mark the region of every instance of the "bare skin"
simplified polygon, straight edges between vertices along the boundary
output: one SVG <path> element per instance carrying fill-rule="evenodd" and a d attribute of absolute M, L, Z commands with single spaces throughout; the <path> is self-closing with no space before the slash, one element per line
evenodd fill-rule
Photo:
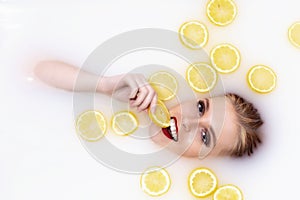
<path fill-rule="evenodd" d="M 170 128 L 164 130 L 151 123 L 149 131 L 152 141 L 161 146 L 168 148 L 172 151 L 187 157 L 198 157 L 215 156 L 219 155 L 224 151 L 229 151 L 238 139 L 238 127 L 236 121 L 236 115 L 233 107 L 226 97 L 223 96 L 204 99 L 197 99 L 183 102 L 169 109 L 171 116 L 175 122 L 177 141 L 170 135 Z M 100 77 L 92 73 L 80 71 L 80 68 L 61 62 L 55 61 L 44 61 L 37 64 L 34 71 L 36 76 L 44 82 L 54 87 L 70 91 L 84 91 L 97 92 L 111 95 L 115 98 L 122 101 L 129 102 L 130 106 L 138 111 L 147 111 L 147 109 L 154 109 L 157 101 L 157 95 L 146 79 L 142 74 L 133 74 L 119 75 L 108 77 Z M 82 80 L 80 85 L 75 85 L 79 72 Z"/>

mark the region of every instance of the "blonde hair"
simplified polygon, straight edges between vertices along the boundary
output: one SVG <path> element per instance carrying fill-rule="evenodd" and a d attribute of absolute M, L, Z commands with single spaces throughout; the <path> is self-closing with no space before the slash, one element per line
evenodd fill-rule
<path fill-rule="evenodd" d="M 258 111 L 253 105 L 253 104 L 247 101 L 238 95 L 233 93 L 229 93 L 225 95 L 227 98 L 232 104 L 235 110 L 237 116 L 239 128 L 239 138 L 237 142 L 229 153 L 232 156 L 240 157 L 247 153 L 249 157 L 253 153 L 253 151 L 261 141 L 259 134 L 257 130 L 263 123 L 263 122 Z"/>

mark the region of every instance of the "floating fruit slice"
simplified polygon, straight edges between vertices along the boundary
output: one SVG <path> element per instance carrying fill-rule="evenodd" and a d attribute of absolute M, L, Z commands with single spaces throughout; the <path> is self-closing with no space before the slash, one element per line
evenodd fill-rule
<path fill-rule="evenodd" d="M 300 22 L 297 22 L 295 23 L 289 28 L 288 33 L 289 39 L 291 43 L 297 47 L 299 47 L 300 49 Z"/>
<path fill-rule="evenodd" d="M 248 71 L 247 78 L 248 83 L 251 89 L 259 93 L 268 93 L 272 91 L 276 86 L 277 78 L 275 73 L 270 67 L 262 65 L 258 65 L 254 66 Z"/>
<path fill-rule="evenodd" d="M 105 135 L 107 129 L 106 122 L 106 121 L 102 113 L 97 111 L 86 111 L 80 115 L 76 122 L 76 129 L 78 134 L 84 139 L 88 141 L 96 141 L 98 140 Z"/>
<path fill-rule="evenodd" d="M 215 70 L 209 65 L 205 63 L 194 63 L 190 65 L 186 71 L 186 79 L 188 83 L 195 91 L 204 93 L 209 91 L 216 85 L 217 79 L 217 75 Z"/>
<path fill-rule="evenodd" d="M 208 31 L 205 25 L 198 21 L 194 20 L 192 21 L 186 22 L 182 24 L 179 30 L 179 37 L 182 43 L 187 47 L 193 49 L 200 49 L 205 46 L 208 40 Z"/>
<path fill-rule="evenodd" d="M 213 200 L 243 200 L 243 195 L 241 191 L 237 186 L 231 185 L 224 185 L 217 189 L 215 193 L 214 192 Z"/>
<path fill-rule="evenodd" d="M 147 194 L 151 196 L 160 196 L 164 194 L 169 190 L 171 183 L 170 177 L 167 171 L 166 170 L 159 167 L 152 167 L 148 169 L 141 175 L 140 182 L 142 190 Z"/>
<path fill-rule="evenodd" d="M 159 99 L 164 101 L 172 99 L 176 95 L 178 86 L 176 78 L 171 74 L 167 72 L 160 71 L 155 73 L 150 76 L 149 81 L 150 84 L 156 92 Z"/>
<path fill-rule="evenodd" d="M 206 9 L 207 15 L 211 22 L 216 25 L 221 26 L 225 26 L 229 24 L 235 19 L 237 12 L 237 8 L 235 4 L 232 0 L 210 0 L 208 4 Z"/>
<path fill-rule="evenodd" d="M 138 121 L 136 117 L 133 113 L 126 111 L 122 111 L 113 115 L 111 122 L 111 126 L 114 132 L 119 135 L 128 135 L 134 132 L 138 127 Z"/>
<path fill-rule="evenodd" d="M 223 73 L 229 73 L 235 71 L 240 65 L 240 54 L 237 48 L 230 44 L 221 44 L 212 49 L 211 54 L 210 54 L 212 65 L 218 72 Z"/>
<path fill-rule="evenodd" d="M 153 113 L 150 108 L 148 111 L 148 115 L 149 113 L 150 118 L 154 123 L 160 127 L 165 128 L 169 126 L 170 126 L 170 115 L 168 110 L 164 103 L 162 101 L 158 100 L 156 106 L 155 112 Z"/>
<path fill-rule="evenodd" d="M 200 198 L 206 197 L 210 195 L 216 190 L 217 186 L 217 179 L 214 173 L 210 170 L 206 168 L 197 168 L 190 173 L 188 180 L 188 185 L 191 192 L 195 197 L 202 197 Z"/>

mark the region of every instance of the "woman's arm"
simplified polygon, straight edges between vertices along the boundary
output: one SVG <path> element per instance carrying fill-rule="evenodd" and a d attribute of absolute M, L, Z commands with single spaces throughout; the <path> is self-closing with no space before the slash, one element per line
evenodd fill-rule
<path fill-rule="evenodd" d="M 77 67 L 58 61 L 42 61 L 36 65 L 35 70 L 35 74 L 39 79 L 48 84 L 54 87 L 70 91 L 83 92 L 96 92 L 103 93 L 108 95 L 112 95 L 113 97 L 122 101 L 129 101 L 131 106 L 132 107 L 136 107 L 139 111 L 146 110 L 149 106 L 151 109 L 155 109 L 157 99 L 157 95 L 153 89 L 146 80 L 142 74 L 131 74 L 119 75 L 108 77 L 97 76 L 97 75 L 81 70 Z M 80 77 L 80 81 L 76 80 Z"/>
<path fill-rule="evenodd" d="M 82 69 L 81 73 L 80 70 L 81 69 L 74 66 L 58 61 L 42 61 L 37 64 L 34 71 L 36 76 L 41 80 L 51 86 L 62 89 L 70 91 L 74 91 L 76 88 L 76 91 L 83 92 L 95 91 L 95 84 L 98 80 L 99 78 L 98 76 L 84 71 Z M 80 73 L 80 77 L 81 77 L 86 80 L 80 86 L 75 88 L 76 81 L 79 74 L 79 71 Z"/>

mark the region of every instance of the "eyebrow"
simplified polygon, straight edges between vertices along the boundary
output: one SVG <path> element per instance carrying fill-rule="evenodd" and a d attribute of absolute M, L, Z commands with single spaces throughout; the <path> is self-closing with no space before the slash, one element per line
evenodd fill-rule
<path fill-rule="evenodd" d="M 212 126 L 208 126 L 210 127 L 208 129 L 210 133 L 213 137 L 213 146 L 215 146 L 216 142 L 216 135 L 214 129 L 213 130 Z M 210 100 L 207 98 L 204 99 L 205 102 L 206 112 L 210 111 L 209 110 Z"/>
<path fill-rule="evenodd" d="M 209 108 L 209 105 L 210 103 L 208 99 L 206 97 L 204 100 L 206 109 L 208 112 Z"/>
<path fill-rule="evenodd" d="M 213 136 L 213 140 L 212 143 L 213 141 L 213 146 L 217 145 L 216 144 L 216 136 L 215 132 L 211 126 L 210 125 L 209 130 L 210 134 Z"/>

